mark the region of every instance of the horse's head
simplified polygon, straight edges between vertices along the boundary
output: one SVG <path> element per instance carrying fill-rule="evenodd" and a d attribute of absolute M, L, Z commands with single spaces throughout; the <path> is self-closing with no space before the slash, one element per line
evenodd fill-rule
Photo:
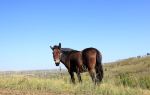
<path fill-rule="evenodd" d="M 58 44 L 60 45 L 56 45 L 52 47 L 51 45 L 50 48 L 52 49 L 53 53 L 53 58 L 55 62 L 56 66 L 59 66 L 61 58 L 61 43 Z"/>

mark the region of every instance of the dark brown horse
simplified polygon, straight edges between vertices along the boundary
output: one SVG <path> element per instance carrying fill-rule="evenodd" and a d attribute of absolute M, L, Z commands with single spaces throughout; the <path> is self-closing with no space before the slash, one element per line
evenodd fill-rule
<path fill-rule="evenodd" d="M 89 73 L 93 81 L 93 82 L 98 83 L 102 80 L 103 76 L 103 69 L 101 61 L 102 59 L 101 53 L 96 49 L 94 48 L 87 48 L 82 51 L 79 51 L 68 48 L 61 48 L 61 44 L 59 42 L 59 45 L 56 45 L 52 47 L 50 46 L 53 51 L 53 56 L 56 66 L 59 66 L 60 62 L 64 64 L 68 70 L 69 73 L 71 77 L 72 82 L 75 83 L 74 72 L 76 73 L 80 83 L 81 82 L 82 82 L 81 76 L 80 73 L 87 71 L 89 71 Z"/>

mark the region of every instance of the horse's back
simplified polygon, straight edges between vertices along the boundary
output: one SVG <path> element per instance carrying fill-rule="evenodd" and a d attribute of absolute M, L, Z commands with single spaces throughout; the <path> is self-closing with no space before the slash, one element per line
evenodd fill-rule
<path fill-rule="evenodd" d="M 69 55 L 68 56 L 69 60 L 78 60 L 82 58 L 81 56 L 81 52 L 79 51 L 71 51 Z"/>
<path fill-rule="evenodd" d="M 90 47 L 92 48 L 87 48 L 83 50 L 82 51 L 82 56 L 85 57 L 94 57 L 95 55 L 99 55 L 101 57 L 102 56 L 100 51 L 98 49 L 94 48 Z"/>

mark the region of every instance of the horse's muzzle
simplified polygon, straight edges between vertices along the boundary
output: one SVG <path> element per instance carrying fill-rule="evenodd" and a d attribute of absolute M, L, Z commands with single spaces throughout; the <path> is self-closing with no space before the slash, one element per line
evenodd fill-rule
<path fill-rule="evenodd" d="M 57 67 L 58 66 L 59 66 L 60 63 L 55 63 Z"/>

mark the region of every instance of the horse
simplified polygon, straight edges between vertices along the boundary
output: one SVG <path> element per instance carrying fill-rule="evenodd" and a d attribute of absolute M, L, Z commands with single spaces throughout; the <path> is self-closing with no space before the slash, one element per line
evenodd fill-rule
<path fill-rule="evenodd" d="M 60 45 L 55 45 L 52 47 L 51 45 L 50 48 L 52 49 L 53 53 L 53 58 L 55 62 L 55 65 L 58 66 L 59 66 L 60 62 L 63 63 L 68 70 L 69 73 L 71 77 L 72 83 L 76 84 L 75 83 L 74 72 L 76 73 L 78 78 L 79 82 L 82 82 L 81 75 L 80 73 L 86 72 L 88 71 L 91 77 L 93 82 L 95 82 L 95 84 L 100 83 L 102 81 L 103 75 L 102 58 L 102 56 L 100 52 L 95 48 L 87 48 L 81 51 L 76 50 L 69 48 L 61 48 L 61 43 L 58 44 Z"/>

